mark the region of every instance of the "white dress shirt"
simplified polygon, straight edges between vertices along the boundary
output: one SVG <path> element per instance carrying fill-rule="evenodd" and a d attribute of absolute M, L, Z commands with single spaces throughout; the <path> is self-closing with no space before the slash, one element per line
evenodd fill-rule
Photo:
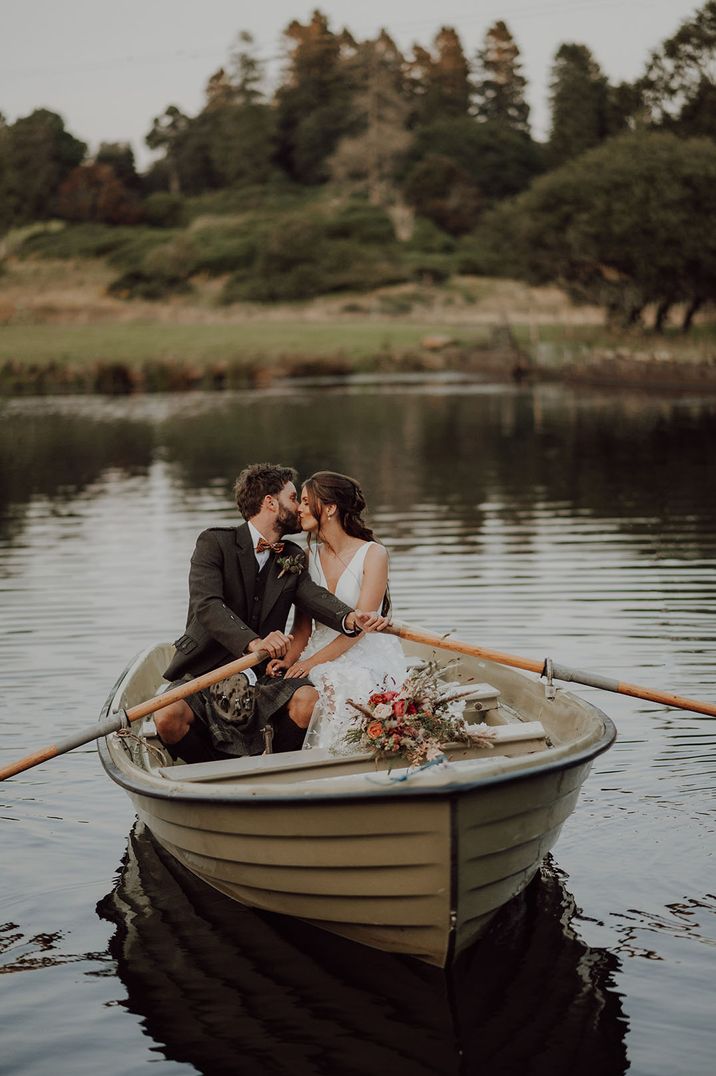
<path fill-rule="evenodd" d="M 265 550 L 261 553 L 257 553 L 256 549 L 258 542 L 263 536 L 249 520 L 248 525 L 252 538 L 254 553 L 260 571 L 266 563 L 270 554 L 270 550 Z"/>

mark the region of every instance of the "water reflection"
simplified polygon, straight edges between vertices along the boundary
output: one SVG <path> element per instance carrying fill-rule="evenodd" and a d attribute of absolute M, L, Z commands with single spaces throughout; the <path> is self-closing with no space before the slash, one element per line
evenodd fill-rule
<path fill-rule="evenodd" d="M 575 906 L 558 873 L 549 863 L 524 895 L 502 912 L 488 938 L 477 944 L 448 974 L 400 957 L 375 952 L 296 922 L 243 909 L 197 880 L 157 846 L 139 823 L 131 835 L 118 885 L 98 906 L 98 914 L 117 925 L 109 947 L 128 995 L 127 1008 L 142 1018 L 145 1031 L 167 1058 L 191 1064 L 203 1073 L 345 1073 L 390 1072 L 400 1076 L 461 1076 L 481 1072 L 497 1076 L 512 1074 L 618 1076 L 628 1069 L 624 1041 L 627 1025 L 613 981 L 619 960 L 605 951 L 587 948 L 571 926 Z"/>
<path fill-rule="evenodd" d="M 618 520 L 619 528 L 652 541 L 657 535 L 664 556 L 673 548 L 682 556 L 699 556 L 706 545 L 712 551 L 716 500 L 708 494 L 716 475 L 716 404 L 705 400 L 653 401 L 631 394 L 616 398 L 547 387 L 513 390 L 466 384 L 462 386 L 407 386 L 357 389 L 295 387 L 289 390 L 129 401 L 122 416 L 115 401 L 18 401 L 4 405 L 0 430 L 0 521 L 10 505 L 24 505 L 36 493 L 63 499 L 87 487 L 109 468 L 136 474 L 160 457 L 172 465 L 174 476 L 189 494 L 212 488 L 229 496 L 234 476 L 247 461 L 275 457 L 291 463 L 304 475 L 323 467 L 351 472 L 363 481 L 375 511 L 387 506 L 406 521 L 406 538 L 423 505 L 434 505 L 465 533 L 480 533 L 487 509 L 497 507 L 502 520 L 521 526 L 527 543 L 530 522 L 546 510 L 585 514 L 594 519 Z"/>
<path fill-rule="evenodd" d="M 65 510 L 66 505 L 86 490 L 111 468 L 129 474 L 144 474 L 150 466 L 154 452 L 154 430 L 146 423 L 96 417 L 65 410 L 54 411 L 44 400 L 41 408 L 28 405 L 19 410 L 0 407 L 0 540 L 16 541 L 21 534 L 25 515 L 32 499 L 45 496 L 57 504 L 57 511 Z"/>

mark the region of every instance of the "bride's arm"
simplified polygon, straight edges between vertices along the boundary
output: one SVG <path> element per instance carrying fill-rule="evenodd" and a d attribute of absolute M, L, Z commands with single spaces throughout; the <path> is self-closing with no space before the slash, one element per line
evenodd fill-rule
<path fill-rule="evenodd" d="M 380 607 L 387 588 L 388 578 L 388 551 L 381 545 L 375 542 L 366 554 L 363 573 L 358 601 L 356 605 L 357 609 L 372 610 Z M 357 643 L 363 635 L 351 636 L 340 635 L 305 660 L 296 661 L 287 671 L 287 677 L 305 675 L 313 667 L 336 659 Z"/>

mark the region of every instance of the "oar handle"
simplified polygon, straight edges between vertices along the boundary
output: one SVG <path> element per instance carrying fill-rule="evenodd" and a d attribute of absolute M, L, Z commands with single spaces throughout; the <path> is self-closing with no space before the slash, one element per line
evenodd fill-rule
<path fill-rule="evenodd" d="M 262 650 L 234 660 L 120 713 L 111 715 L 103 721 L 23 758 L 0 770 L 0 781 L 4 780 L 87 743 L 118 730 L 130 722 L 135 721 L 228 677 L 239 673 L 260 663 L 270 657 L 266 651 Z"/>

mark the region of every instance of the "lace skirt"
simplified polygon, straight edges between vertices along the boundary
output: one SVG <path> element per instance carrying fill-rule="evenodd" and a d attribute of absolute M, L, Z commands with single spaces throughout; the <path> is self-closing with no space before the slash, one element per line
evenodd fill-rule
<path fill-rule="evenodd" d="M 336 659 L 314 667 L 309 671 L 309 678 L 320 694 L 303 745 L 305 749 L 317 747 L 328 748 L 335 754 L 349 754 L 355 752 L 355 746 L 345 742 L 345 736 L 359 715 L 348 703 L 349 698 L 364 704 L 375 690 L 400 688 L 407 673 L 407 663 L 399 640 L 393 636 L 371 633 L 364 636 L 349 650 Z M 303 656 L 308 657 L 336 637 L 336 632 L 327 637 L 318 629 L 311 638 Z"/>

